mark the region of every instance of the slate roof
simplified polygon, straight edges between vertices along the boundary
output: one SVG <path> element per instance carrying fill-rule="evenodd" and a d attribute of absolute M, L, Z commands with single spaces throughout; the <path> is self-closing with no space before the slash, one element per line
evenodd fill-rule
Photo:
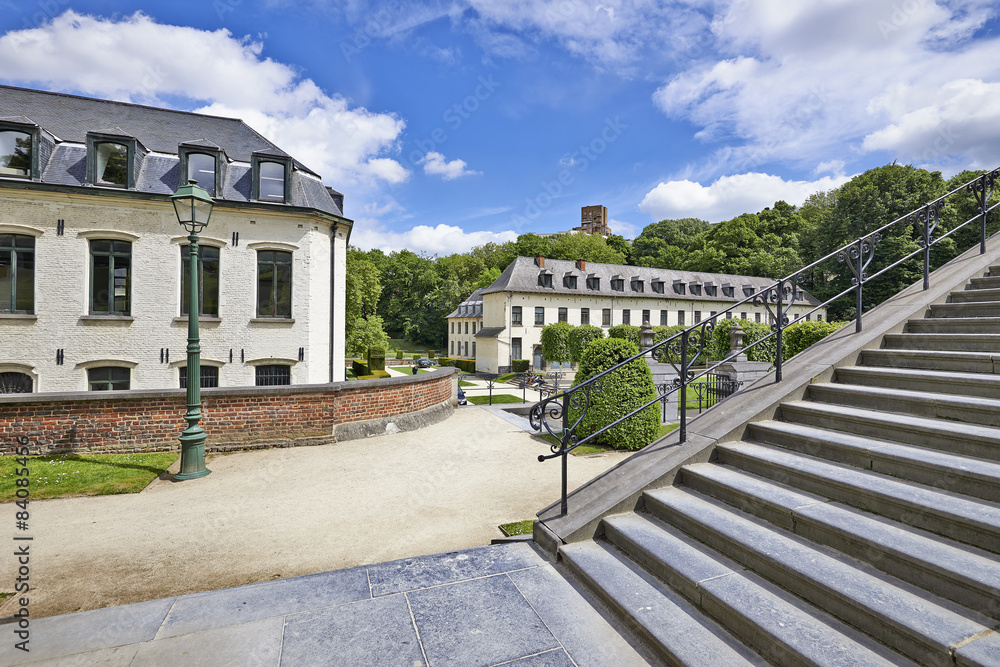
<path fill-rule="evenodd" d="M 475 334 L 474 338 L 496 338 L 499 334 L 505 330 L 505 327 L 483 327 Z"/>
<path fill-rule="evenodd" d="M 223 184 L 215 199 L 237 201 L 250 201 L 251 187 L 250 165 L 253 154 L 284 157 L 291 156 L 241 120 L 8 86 L 0 86 L 0 120 L 38 125 L 42 130 L 42 144 L 55 143 L 53 151 L 41 150 L 40 180 L 44 183 L 79 186 L 86 185 L 86 137 L 88 132 L 134 137 L 141 147 L 141 165 L 137 173 L 135 191 L 169 195 L 174 193 L 178 185 L 179 165 L 178 149 L 180 145 L 222 149 L 224 157 Z M 342 217 L 343 196 L 327 188 L 316 173 L 292 157 L 293 167 L 287 205 L 311 208 Z M 261 203 L 267 206 L 283 206 L 275 203 Z"/>
<path fill-rule="evenodd" d="M 456 318 L 482 318 L 483 314 L 483 288 L 478 288 L 451 313 L 445 319 Z"/>
<path fill-rule="evenodd" d="M 537 266 L 535 258 L 517 257 L 491 285 L 481 291 L 483 295 L 501 292 L 513 292 L 630 298 L 677 299 L 733 303 L 747 297 L 744 288 L 758 291 L 773 284 L 774 280 L 767 278 L 700 272 L 693 272 L 587 262 L 581 271 L 575 261 L 544 258 L 544 268 Z M 803 299 L 798 303 L 816 306 L 821 302 L 803 290 Z M 611 278 L 624 280 L 624 291 L 612 291 Z M 542 273 L 552 275 L 551 287 L 542 287 L 539 278 Z M 599 278 L 599 289 L 589 289 L 585 280 L 589 277 Z M 663 294 L 652 291 L 653 280 L 663 281 Z M 568 287 L 563 279 L 576 276 L 576 288 Z M 643 291 L 639 292 L 632 289 L 632 281 L 642 281 Z M 732 286 L 734 296 L 725 295 L 722 286 Z M 706 286 L 717 287 L 715 296 L 707 293 Z M 683 294 L 674 290 L 675 283 L 684 286 Z M 701 294 L 692 294 L 692 285 L 700 289 Z"/>

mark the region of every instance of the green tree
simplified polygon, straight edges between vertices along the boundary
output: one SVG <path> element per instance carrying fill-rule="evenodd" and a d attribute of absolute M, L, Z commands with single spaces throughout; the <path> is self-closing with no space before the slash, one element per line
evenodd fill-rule
<path fill-rule="evenodd" d="M 605 338 L 603 328 L 592 325 L 581 325 L 572 329 L 569 340 L 570 354 L 572 362 L 577 363 L 581 361 L 583 353 L 587 347 L 592 341 Z"/>
<path fill-rule="evenodd" d="M 606 243 L 608 247 L 620 253 L 623 258 L 628 257 L 631 251 L 631 247 L 628 241 L 621 236 L 614 234 L 610 234 L 607 238 Z"/>
<path fill-rule="evenodd" d="M 380 274 L 376 264 L 368 258 L 367 254 L 350 247 L 347 253 L 345 289 L 345 345 L 348 356 L 364 352 L 373 338 L 388 341 L 385 332 L 381 330 L 382 320 L 377 314 L 378 305 L 382 290 Z M 374 329 L 376 324 L 381 332 L 381 339 Z"/>
<path fill-rule="evenodd" d="M 570 337 L 573 327 L 565 322 L 556 322 L 543 327 L 541 333 L 541 345 L 543 357 L 550 362 L 571 362 Z"/>
<path fill-rule="evenodd" d="M 704 247 L 704 237 L 712 228 L 708 222 L 694 218 L 682 219 L 666 219 L 646 226 L 640 235 L 632 241 L 629 258 L 629 262 L 634 265 L 668 269 L 682 269 L 687 254 Z"/>
<path fill-rule="evenodd" d="M 385 331 L 382 318 L 377 315 L 372 315 L 365 319 L 359 319 L 352 328 L 351 335 L 346 341 L 346 353 L 348 357 L 364 357 L 371 346 L 379 346 L 384 349 L 388 344 L 388 337 Z"/>
<path fill-rule="evenodd" d="M 614 264 L 625 264 L 626 255 L 608 244 L 602 236 L 583 233 L 567 233 L 550 237 L 550 258 L 564 260 L 575 260 L 582 259 L 590 262 Z"/>
<path fill-rule="evenodd" d="M 599 392 L 592 384 L 589 394 L 589 407 L 576 432 L 579 437 L 587 436 L 608 425 L 656 398 L 657 394 L 650 369 L 644 359 L 639 358 L 606 375 L 601 379 Z M 660 423 L 658 404 L 653 403 L 630 418 L 611 428 L 596 438 L 596 442 L 620 449 L 637 450 L 652 442 L 656 437 Z M 639 352 L 638 347 L 629 341 L 617 337 L 591 341 L 584 352 L 575 379 L 576 386 L 582 384 L 587 380 L 618 365 Z M 570 411 L 570 423 L 579 418 L 579 412 Z"/>

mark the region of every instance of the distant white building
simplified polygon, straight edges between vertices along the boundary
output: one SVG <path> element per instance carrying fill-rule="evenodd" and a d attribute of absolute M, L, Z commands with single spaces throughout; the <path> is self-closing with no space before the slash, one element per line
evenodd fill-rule
<path fill-rule="evenodd" d="M 193 177 L 216 201 L 209 225 L 201 235 L 201 386 L 321 383 L 344 379 L 344 291 L 347 243 L 353 223 L 342 214 L 343 196 L 324 185 L 319 176 L 239 120 L 0 86 L 0 392 L 176 388 L 186 380 L 187 293 L 187 239 L 169 200 L 179 184 Z"/>
<path fill-rule="evenodd" d="M 449 345 L 453 357 L 475 358 L 477 370 L 487 372 L 506 372 L 513 359 L 529 359 L 535 371 L 551 367 L 541 354 L 541 330 L 547 324 L 563 320 L 574 326 L 588 324 L 607 328 L 621 324 L 641 325 L 647 321 L 654 326 L 691 325 L 710 318 L 753 293 L 774 283 L 768 278 L 668 270 L 652 268 L 536 258 L 517 257 L 488 288 L 477 290 L 448 317 Z M 789 314 L 794 318 L 811 310 L 820 302 L 802 290 Z M 768 322 L 767 309 L 748 304 L 732 316 L 757 322 Z M 824 319 L 827 311 L 822 307 L 809 317 Z"/>

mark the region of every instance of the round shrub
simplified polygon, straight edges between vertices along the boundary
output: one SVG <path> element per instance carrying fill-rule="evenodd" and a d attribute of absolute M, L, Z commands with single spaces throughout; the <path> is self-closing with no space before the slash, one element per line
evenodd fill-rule
<path fill-rule="evenodd" d="M 790 358 L 844 326 L 845 322 L 813 321 L 800 320 L 786 328 L 783 333 L 783 355 L 784 359 Z"/>
<path fill-rule="evenodd" d="M 571 361 L 570 346 L 570 335 L 573 330 L 572 326 L 565 322 L 556 322 L 543 327 L 541 333 L 541 346 L 544 359 L 550 362 L 566 362 Z"/>
<path fill-rule="evenodd" d="M 601 390 L 590 392 L 591 405 L 575 433 L 581 438 L 593 433 L 654 399 L 657 394 L 649 367 L 643 359 L 639 358 L 601 378 Z M 619 449 L 638 450 L 653 441 L 657 437 L 660 421 L 659 404 L 654 403 L 596 438 L 595 442 Z M 577 385 L 619 364 L 640 351 L 635 344 L 620 338 L 593 340 L 584 351 L 576 377 Z M 570 424 L 579 418 L 579 412 L 570 410 Z"/>
<path fill-rule="evenodd" d="M 591 325 L 582 325 L 574 328 L 570 333 L 569 340 L 569 345 L 571 361 L 578 364 L 581 361 L 583 353 L 586 348 L 592 341 L 604 338 L 604 333 L 602 328 Z"/>
<path fill-rule="evenodd" d="M 615 338 L 624 339 L 633 343 L 638 348 L 640 344 L 640 327 L 632 325 L 621 324 L 613 326 L 608 329 L 608 338 Z"/>

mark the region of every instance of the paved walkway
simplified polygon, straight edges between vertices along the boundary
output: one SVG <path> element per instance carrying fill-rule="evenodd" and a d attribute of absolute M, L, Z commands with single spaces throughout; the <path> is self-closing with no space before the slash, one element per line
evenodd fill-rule
<path fill-rule="evenodd" d="M 559 462 L 537 463 L 536 455 L 549 451 L 546 444 L 487 410 L 471 406 L 459 409 L 445 421 L 421 430 L 323 446 L 255 451 L 210 457 L 211 476 L 179 483 L 158 480 L 140 494 L 33 501 L 30 612 L 33 618 L 175 596 L 489 544 L 500 535 L 497 524 L 535 517 L 535 513 L 559 497 Z M 590 457 L 573 457 L 569 464 L 571 489 L 626 458 L 624 453 L 613 453 Z M 0 581 L 15 582 L 16 558 L 0 558 Z M 0 616 L 12 613 L 10 599 Z"/>
<path fill-rule="evenodd" d="M 27 664 L 27 656 L 38 665 L 181 666 L 366 666 L 451 667 L 505 665 L 517 667 L 630 666 L 647 664 L 561 576 L 526 544 L 509 544 L 386 563 L 38 620 L 31 623 L 30 655 L 15 650 L 10 639 L 0 644 L 0 665 Z"/>

